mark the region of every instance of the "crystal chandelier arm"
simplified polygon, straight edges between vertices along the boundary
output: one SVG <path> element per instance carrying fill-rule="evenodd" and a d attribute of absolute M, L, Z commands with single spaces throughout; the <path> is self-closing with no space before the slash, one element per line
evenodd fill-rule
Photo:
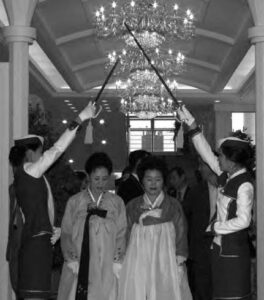
<path fill-rule="evenodd" d="M 97 102 L 99 99 L 105 87 L 113 73 L 118 64 L 120 59 L 118 58 L 110 71 L 104 82 L 94 100 L 93 103 L 97 103 Z"/>
<path fill-rule="evenodd" d="M 145 57 L 152 68 L 155 72 L 158 77 L 164 86 L 167 91 L 174 101 L 174 104 L 178 106 L 179 108 L 179 104 L 178 101 L 160 74 L 156 68 L 152 63 L 150 58 L 149 57 L 146 53 L 142 46 L 141 46 L 139 42 L 134 35 L 129 27 L 126 22 L 124 24 L 129 33 L 133 38 L 135 42 L 139 48 L 142 52 Z"/>

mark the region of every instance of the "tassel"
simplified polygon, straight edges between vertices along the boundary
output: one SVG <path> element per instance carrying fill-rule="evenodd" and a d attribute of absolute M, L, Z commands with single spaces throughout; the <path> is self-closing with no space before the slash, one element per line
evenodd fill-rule
<path fill-rule="evenodd" d="M 86 132 L 84 140 L 84 144 L 92 144 L 93 142 L 93 128 L 91 119 L 90 119 L 87 126 L 86 131 Z"/>

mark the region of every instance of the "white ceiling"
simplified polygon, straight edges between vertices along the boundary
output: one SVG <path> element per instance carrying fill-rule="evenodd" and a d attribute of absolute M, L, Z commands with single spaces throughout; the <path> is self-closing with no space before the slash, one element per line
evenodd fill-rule
<path fill-rule="evenodd" d="M 194 40 L 186 42 L 176 41 L 173 45 L 174 50 L 178 49 L 183 50 L 187 58 L 187 70 L 176 78 L 179 85 L 178 96 L 190 101 L 205 102 L 216 100 L 227 101 L 232 104 L 242 100 L 246 103 L 251 100 L 241 97 L 241 93 L 245 91 L 249 81 L 254 77 L 254 49 L 250 47 L 250 42 L 248 38 L 248 28 L 252 27 L 253 23 L 249 8 L 246 0 L 183 0 L 177 2 L 184 8 L 189 7 L 194 14 L 197 21 L 196 36 Z M 122 49 L 122 42 L 116 39 L 100 40 L 96 37 L 94 27 L 94 12 L 102 5 L 106 5 L 110 0 L 41 0 L 37 5 L 32 24 L 37 30 L 37 41 L 30 47 L 31 67 L 34 76 L 41 77 L 43 86 L 54 95 L 64 97 L 70 96 L 78 97 L 85 94 L 95 94 L 97 90 L 92 89 L 101 85 L 107 74 L 105 67 L 108 51 Z M 109 88 L 106 92 L 109 96 L 114 97 L 117 91 Z M 0 18 L 5 25 L 3 9 L 0 5 Z M 116 78 L 111 78 L 113 83 Z"/>

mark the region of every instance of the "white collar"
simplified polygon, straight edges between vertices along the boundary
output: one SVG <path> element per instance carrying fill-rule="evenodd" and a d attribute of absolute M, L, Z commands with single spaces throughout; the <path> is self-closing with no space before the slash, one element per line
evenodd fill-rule
<path fill-rule="evenodd" d="M 159 207 L 163 201 L 165 197 L 165 195 L 163 191 L 161 191 L 161 192 L 155 200 L 154 203 L 152 203 L 146 193 L 144 193 L 143 198 L 146 204 L 152 208 L 150 209 L 153 209 Z"/>
<path fill-rule="evenodd" d="M 89 187 L 88 186 L 87 190 L 93 202 L 96 203 L 97 208 L 99 206 L 102 199 L 102 197 L 104 193 L 103 191 L 99 196 L 97 202 L 95 199 Z"/>
<path fill-rule="evenodd" d="M 229 176 L 228 180 L 229 180 L 237 176 L 246 172 L 247 171 L 246 168 L 243 168 L 239 170 L 234 173 L 230 176 Z"/>

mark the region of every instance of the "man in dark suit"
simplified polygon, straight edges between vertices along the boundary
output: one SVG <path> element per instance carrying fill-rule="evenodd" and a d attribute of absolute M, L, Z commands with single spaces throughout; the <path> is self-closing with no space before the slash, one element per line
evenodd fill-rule
<path fill-rule="evenodd" d="M 144 194 L 144 190 L 139 181 L 137 173 L 137 169 L 142 159 L 150 155 L 150 153 L 144 150 L 138 150 L 131 152 L 129 156 L 129 161 L 130 175 L 125 180 L 121 181 L 117 190 L 117 194 L 123 199 L 125 204 L 126 204 L 132 199 Z"/>
<path fill-rule="evenodd" d="M 193 297 L 194 300 L 212 300 L 211 266 L 210 261 L 210 248 L 212 240 L 212 237 L 206 235 L 205 232 L 209 223 L 210 217 L 215 213 L 215 203 L 217 192 L 217 177 L 209 167 L 200 158 L 199 163 L 199 170 L 201 174 L 201 181 L 195 186 L 191 187 L 183 203 L 183 208 L 187 219 L 188 227 L 189 257 L 187 263 L 189 282 Z"/>

